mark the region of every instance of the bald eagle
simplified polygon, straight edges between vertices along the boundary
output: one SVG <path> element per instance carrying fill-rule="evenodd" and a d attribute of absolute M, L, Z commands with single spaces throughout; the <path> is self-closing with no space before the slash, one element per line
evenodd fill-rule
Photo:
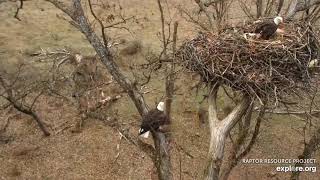
<path fill-rule="evenodd" d="M 279 16 L 275 18 L 274 19 L 272 22 L 267 21 L 259 24 L 258 24 L 254 32 L 257 36 L 259 38 L 267 40 L 269 39 L 276 33 L 279 26 L 279 24 L 283 22 L 283 18 Z"/>
<path fill-rule="evenodd" d="M 157 107 L 156 109 L 153 109 L 149 111 L 146 115 L 142 117 L 142 123 L 139 130 L 139 135 L 142 137 L 147 138 L 149 135 L 150 131 L 156 131 L 160 129 L 162 125 L 169 124 L 169 120 L 168 116 L 164 113 L 164 102 L 160 102 Z"/>

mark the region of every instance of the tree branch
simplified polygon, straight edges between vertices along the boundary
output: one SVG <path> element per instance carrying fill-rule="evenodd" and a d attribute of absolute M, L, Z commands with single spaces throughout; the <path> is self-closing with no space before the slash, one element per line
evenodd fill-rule
<path fill-rule="evenodd" d="M 7 95 L 5 98 L 12 104 L 14 108 L 21 112 L 30 116 L 36 121 L 40 129 L 41 129 L 45 136 L 49 136 L 50 134 L 50 133 L 44 125 L 44 124 L 39 117 L 35 111 L 34 111 L 29 107 L 23 103 L 18 103 L 18 101 L 14 96 L 14 94 L 16 94 L 10 86 L 6 81 L 0 74 L 0 83 L 5 90 Z"/>
<path fill-rule="evenodd" d="M 294 0 L 291 4 L 290 6 L 288 16 L 287 14 L 287 19 L 291 19 L 299 12 L 307 10 L 316 5 L 319 5 L 320 4 L 320 0 L 312 0 L 308 1 L 302 0 Z"/>
<path fill-rule="evenodd" d="M 223 125 L 221 126 L 225 127 L 226 132 L 224 133 L 229 133 L 230 131 L 234 126 L 240 119 L 247 110 L 247 109 L 249 106 L 251 104 L 255 101 L 251 100 L 249 96 L 244 95 L 243 99 L 242 100 L 232 111 L 222 122 Z"/>
<path fill-rule="evenodd" d="M 261 123 L 265 113 L 265 105 L 262 109 L 262 111 L 260 111 L 256 119 L 256 124 L 254 129 L 253 134 L 248 144 L 244 149 L 243 151 L 238 154 L 236 158 L 236 162 L 239 162 L 240 158 L 241 159 L 249 153 L 255 143 L 257 138 L 259 134 Z"/>
<path fill-rule="evenodd" d="M 318 127 L 315 133 L 311 138 L 308 144 L 305 145 L 304 149 L 302 154 L 297 157 L 300 159 L 310 159 L 312 155 L 317 149 L 319 146 L 320 148 L 320 127 Z M 298 171 L 294 172 L 292 172 L 290 180 L 298 180 L 299 178 L 300 172 Z M 297 163 L 296 162 L 295 167 L 303 167 L 306 165 L 303 163 Z"/>
<path fill-rule="evenodd" d="M 109 46 L 108 45 L 108 43 L 105 31 L 104 25 L 103 23 L 98 17 L 95 13 L 92 6 L 91 0 L 88 0 L 89 6 L 90 11 L 92 15 L 95 19 L 96 20 L 97 20 L 100 26 L 102 37 L 104 44 L 105 47 Z"/>
<path fill-rule="evenodd" d="M 215 121 L 219 121 L 217 113 L 217 102 L 216 104 L 218 89 L 219 91 L 219 86 L 216 86 L 210 90 L 208 97 L 209 107 L 208 111 L 209 113 L 209 117 L 210 119 L 214 119 Z"/>
<path fill-rule="evenodd" d="M 210 29 L 211 31 L 213 28 L 213 24 L 214 20 L 213 18 L 208 11 L 206 7 L 207 7 L 213 3 L 217 3 L 215 2 L 208 1 L 207 4 L 207 6 L 205 6 L 205 4 L 201 1 L 203 0 L 195 0 L 195 1 L 198 5 L 200 9 L 200 11 L 204 12 L 208 20 Z"/>

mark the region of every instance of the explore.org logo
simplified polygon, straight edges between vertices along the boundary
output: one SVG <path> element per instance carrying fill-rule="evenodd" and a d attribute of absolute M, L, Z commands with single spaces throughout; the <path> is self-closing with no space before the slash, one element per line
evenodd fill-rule
<path fill-rule="evenodd" d="M 266 158 L 264 159 L 242 159 L 242 163 L 247 164 L 292 164 L 290 163 L 299 164 L 314 164 L 316 163 L 316 159 L 275 159 L 271 158 L 271 159 Z"/>
<path fill-rule="evenodd" d="M 316 167 L 314 166 L 308 167 L 310 166 L 302 167 L 293 166 L 289 165 L 291 166 L 280 166 L 276 167 L 276 171 L 279 172 L 316 172 Z"/>
<path fill-rule="evenodd" d="M 316 159 L 277 159 L 273 158 L 267 159 L 269 158 L 261 159 L 257 159 L 259 158 L 255 159 L 242 159 L 242 163 L 245 164 L 281 164 L 280 166 L 276 166 L 276 171 L 279 172 L 316 172 L 317 169 L 316 164 Z"/>

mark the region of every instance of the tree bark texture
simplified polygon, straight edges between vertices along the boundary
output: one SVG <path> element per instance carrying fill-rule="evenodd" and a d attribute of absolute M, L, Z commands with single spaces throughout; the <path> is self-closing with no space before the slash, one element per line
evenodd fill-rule
<path fill-rule="evenodd" d="M 218 180 L 223 157 L 224 153 L 224 149 L 226 138 L 230 131 L 237 122 L 241 119 L 243 115 L 246 111 L 249 106 L 251 101 L 248 96 L 244 96 L 242 100 L 232 111 L 227 117 L 222 120 L 219 120 L 217 114 L 217 106 L 216 102 L 217 98 L 218 87 L 213 87 L 215 88 L 210 89 L 209 98 L 208 97 L 209 105 L 209 115 L 210 137 L 210 143 L 208 156 L 208 164 L 205 171 L 205 180 Z"/>

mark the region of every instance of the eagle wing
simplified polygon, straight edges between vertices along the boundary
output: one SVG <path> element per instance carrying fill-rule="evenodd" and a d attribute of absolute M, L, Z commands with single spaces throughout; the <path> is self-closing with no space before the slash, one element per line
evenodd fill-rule
<path fill-rule="evenodd" d="M 268 27 L 269 25 L 270 27 L 270 22 L 261 22 L 263 23 L 259 23 L 255 29 L 254 33 L 261 33 L 265 31 Z"/>
<path fill-rule="evenodd" d="M 148 114 L 143 117 L 141 127 L 145 129 L 151 129 L 156 130 L 162 125 L 169 123 L 169 119 L 167 115 L 163 112 L 155 109 L 156 110 L 151 110 Z"/>
<path fill-rule="evenodd" d="M 256 27 L 255 32 L 256 33 L 257 33 L 261 34 L 261 38 L 264 39 L 268 39 L 274 35 L 275 34 L 278 27 L 277 25 L 272 22 L 264 22 L 260 24 Z"/>

